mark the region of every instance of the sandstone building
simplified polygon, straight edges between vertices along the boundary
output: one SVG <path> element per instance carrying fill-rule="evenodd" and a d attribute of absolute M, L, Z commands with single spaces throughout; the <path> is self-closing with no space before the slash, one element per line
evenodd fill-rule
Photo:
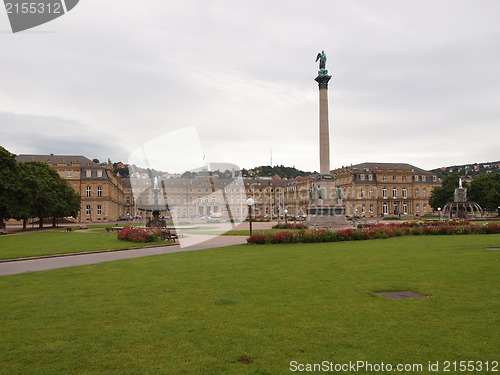
<path fill-rule="evenodd" d="M 363 163 L 333 170 L 332 174 L 336 177 L 336 184 L 341 188 L 347 215 L 357 215 L 365 217 L 396 216 L 423 216 L 432 212 L 428 200 L 433 188 L 440 185 L 440 181 L 435 174 L 405 163 Z"/>
<path fill-rule="evenodd" d="M 309 192 L 311 179 L 247 178 L 225 179 L 201 173 L 201 176 L 191 179 L 170 178 L 161 180 L 161 189 L 168 208 L 163 214 L 178 218 L 197 219 L 218 213 L 224 218 L 231 216 L 235 219 L 243 220 L 248 216 L 247 198 L 251 197 L 255 200 L 254 214 L 258 219 L 283 217 L 286 209 L 289 216 L 306 215 L 309 203 Z M 426 215 L 432 212 L 428 200 L 433 187 L 441 184 L 436 175 L 411 165 L 402 163 L 363 163 L 330 171 L 336 178 L 336 186 L 341 187 L 342 201 L 348 216 L 358 215 L 362 217 L 400 216 L 405 217 Z M 30 161 L 45 162 L 57 171 L 82 198 L 81 209 L 76 220 L 80 222 L 112 221 L 124 216 L 133 216 L 138 215 L 145 217 L 151 214 L 143 208 L 153 203 L 152 192 L 153 186 L 151 178 L 138 179 L 132 186 L 130 178 L 121 178 L 114 175 L 111 162 L 98 164 L 83 156 L 69 155 L 18 155 L 17 160 L 21 162 Z"/>

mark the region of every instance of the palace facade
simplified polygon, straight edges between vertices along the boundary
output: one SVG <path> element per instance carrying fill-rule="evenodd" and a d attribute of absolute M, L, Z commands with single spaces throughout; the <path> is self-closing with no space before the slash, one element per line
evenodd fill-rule
<path fill-rule="evenodd" d="M 336 177 L 336 183 L 342 190 L 343 202 L 346 207 L 346 213 L 350 216 L 356 215 L 364 217 L 397 216 L 423 216 L 432 212 L 428 200 L 433 188 L 441 185 L 438 177 L 432 173 L 406 163 L 363 163 L 333 170 L 332 174 Z"/>
<path fill-rule="evenodd" d="M 163 215 L 178 218 L 195 219 L 216 214 L 223 218 L 231 217 L 238 220 L 244 220 L 248 214 L 247 199 L 252 197 L 255 202 L 253 214 L 259 219 L 283 217 L 286 209 L 287 216 L 306 215 L 307 208 L 310 203 L 309 190 L 313 184 L 321 184 L 312 176 L 296 179 L 262 178 L 242 178 L 226 179 L 220 178 L 214 173 L 201 173 L 193 179 L 183 179 L 177 178 L 161 179 L 155 190 L 152 178 L 121 178 L 114 175 L 111 162 L 98 164 L 83 156 L 49 155 L 19 155 L 16 159 L 20 162 L 37 161 L 46 163 L 57 171 L 82 198 L 81 209 L 76 221 L 83 222 L 113 221 L 123 216 L 133 216 L 138 215 L 144 217 L 151 215 L 151 207 L 160 200 L 164 206 Z M 428 200 L 433 188 L 441 183 L 435 174 L 411 165 L 402 163 L 363 163 L 333 170 L 332 173 L 336 179 L 336 185 L 341 188 L 342 202 L 345 206 L 347 216 L 357 215 L 361 217 L 401 216 L 405 217 L 422 216 L 432 212 Z"/>

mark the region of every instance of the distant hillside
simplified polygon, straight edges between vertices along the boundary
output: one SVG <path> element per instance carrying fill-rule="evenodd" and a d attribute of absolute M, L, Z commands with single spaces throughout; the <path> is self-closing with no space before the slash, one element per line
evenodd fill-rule
<path fill-rule="evenodd" d="M 457 173 L 462 176 L 473 177 L 481 173 L 500 173 L 500 161 L 495 161 L 497 162 L 478 163 L 471 164 L 457 165 L 439 168 L 430 171 L 442 178 L 447 176 L 451 173 Z"/>
<path fill-rule="evenodd" d="M 262 178 L 279 176 L 279 178 L 293 179 L 301 176 L 305 176 L 313 174 L 318 172 L 311 172 L 299 170 L 294 167 L 286 167 L 281 165 L 279 166 L 262 166 L 250 169 L 242 169 L 241 171 L 242 177 L 257 178 Z M 169 173 L 147 168 L 134 167 L 139 174 L 145 174 L 151 177 L 158 176 L 176 178 L 195 178 L 199 173 L 187 171 L 180 175 L 170 175 Z M 114 173 L 123 177 L 129 177 L 129 165 L 121 162 L 115 162 L 113 166 Z M 225 170 L 227 171 L 221 171 L 217 170 L 212 173 L 219 178 L 231 178 L 233 175 L 233 171 Z"/>
<path fill-rule="evenodd" d="M 262 166 L 250 169 L 242 169 L 242 177 L 273 177 L 277 175 L 281 178 L 293 179 L 300 176 L 302 177 L 313 174 L 318 172 L 311 172 L 299 170 L 294 167 L 286 167 L 282 165 L 273 167 L 269 166 Z"/>

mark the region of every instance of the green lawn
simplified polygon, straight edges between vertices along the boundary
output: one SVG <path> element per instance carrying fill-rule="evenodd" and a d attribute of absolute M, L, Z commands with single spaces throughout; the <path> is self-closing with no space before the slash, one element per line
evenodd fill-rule
<path fill-rule="evenodd" d="M 0 236 L 0 259 L 8 259 L 46 255 L 91 251 L 108 250 L 120 250 L 154 244 L 152 243 L 137 243 L 122 241 L 117 239 L 117 232 L 107 232 L 103 229 L 89 232 L 62 232 L 58 231 L 25 233 L 16 235 Z"/>
<path fill-rule="evenodd" d="M 440 361 L 439 373 L 443 373 L 443 361 L 491 361 L 500 359 L 500 251 L 484 250 L 488 247 L 500 247 L 500 235 L 469 235 L 465 236 L 415 236 L 355 242 L 281 245 L 245 245 L 156 256 L 41 272 L 0 277 L 0 374 L 290 374 L 290 361 L 305 363 L 364 361 L 389 364 L 424 364 Z M 373 291 L 410 290 L 427 294 L 428 298 L 396 301 L 376 296 Z M 238 363 L 239 359 L 249 359 L 251 364 Z"/>

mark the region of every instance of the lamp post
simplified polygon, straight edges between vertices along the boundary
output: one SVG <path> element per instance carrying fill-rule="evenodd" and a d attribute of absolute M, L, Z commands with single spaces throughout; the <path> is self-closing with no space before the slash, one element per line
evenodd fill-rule
<path fill-rule="evenodd" d="M 246 202 L 247 205 L 249 209 L 249 219 L 250 237 L 252 234 L 252 208 L 255 203 L 254 199 L 252 198 L 248 198 Z"/>
<path fill-rule="evenodd" d="M 439 221 L 440 223 L 440 219 L 441 207 L 438 207 L 437 209 L 438 211 L 439 217 Z"/>
<path fill-rule="evenodd" d="M 498 208 L 498 215 L 500 218 L 500 206 L 498 206 L 497 210 Z"/>
<path fill-rule="evenodd" d="M 284 210 L 285 220 L 285 224 L 287 224 L 287 218 L 288 210 L 286 209 Z"/>

